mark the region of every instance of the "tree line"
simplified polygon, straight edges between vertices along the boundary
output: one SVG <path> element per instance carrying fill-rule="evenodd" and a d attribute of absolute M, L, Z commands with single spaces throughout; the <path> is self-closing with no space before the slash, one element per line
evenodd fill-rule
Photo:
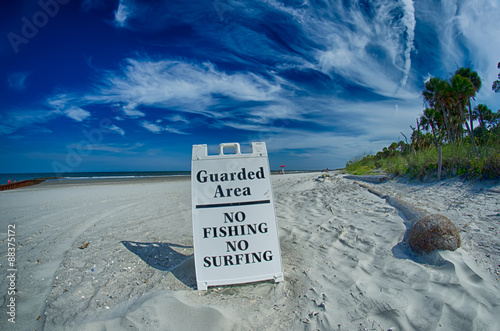
<path fill-rule="evenodd" d="M 425 88 L 422 93 L 426 107 L 423 113 L 417 121 L 417 127 L 413 128 L 412 143 L 418 148 L 424 148 L 430 137 L 425 137 L 420 130 L 431 134 L 436 148 L 440 144 L 448 142 L 457 142 L 469 137 L 476 154 L 478 153 L 477 145 L 483 142 L 487 132 L 498 127 L 500 120 L 500 110 L 495 113 L 486 105 L 479 104 L 472 108 L 472 102 L 482 86 L 482 81 L 477 72 L 468 67 L 463 67 L 458 69 L 452 77 L 447 80 L 436 77 L 430 78 L 425 84 Z M 494 82 L 492 88 L 496 92 L 500 92 L 500 73 L 499 80 Z M 474 129 L 474 120 L 479 122 L 479 128 Z"/>
<path fill-rule="evenodd" d="M 461 167 L 457 163 L 478 164 L 481 172 L 487 167 L 488 177 L 492 177 L 492 171 L 495 177 L 500 176 L 500 132 L 500 109 L 494 113 L 487 105 L 480 103 L 473 107 L 476 96 L 482 87 L 482 81 L 478 73 L 469 67 L 460 67 L 450 78 L 444 79 L 434 76 L 426 82 L 422 94 L 425 110 L 416 120 L 416 127 L 410 126 L 412 133 L 410 139 L 401 133 L 406 141 L 395 142 L 373 156 L 368 156 L 361 160 L 348 162 L 347 167 L 355 167 L 356 162 L 365 165 L 374 160 L 375 167 L 380 164 L 379 160 L 399 156 L 406 156 L 408 170 L 412 167 L 410 157 L 431 149 L 437 153 L 438 164 L 429 166 L 437 168 L 438 180 L 441 176 L 442 156 L 442 147 L 446 146 L 447 158 L 455 149 L 457 154 L 467 148 L 466 156 L 455 162 L 455 167 Z M 492 85 L 492 91 L 500 93 L 500 72 L 497 79 Z M 479 123 L 477 127 L 473 127 L 475 123 Z M 500 70 L 500 61 L 497 66 Z"/>

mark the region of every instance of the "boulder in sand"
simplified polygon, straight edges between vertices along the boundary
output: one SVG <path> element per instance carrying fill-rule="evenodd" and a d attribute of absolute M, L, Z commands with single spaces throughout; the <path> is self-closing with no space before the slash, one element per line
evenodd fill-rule
<path fill-rule="evenodd" d="M 429 253 L 435 250 L 449 250 L 453 251 L 460 247 L 461 244 L 460 237 L 458 230 L 452 222 L 445 216 L 437 214 L 425 216 L 415 223 L 409 233 L 409 245 L 416 253 Z"/>

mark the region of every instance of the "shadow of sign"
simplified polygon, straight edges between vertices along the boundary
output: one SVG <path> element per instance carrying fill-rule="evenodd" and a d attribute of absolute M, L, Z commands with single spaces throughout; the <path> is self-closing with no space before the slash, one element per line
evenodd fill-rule
<path fill-rule="evenodd" d="M 161 271 L 169 271 L 178 279 L 186 285 L 192 288 L 196 288 L 196 278 L 193 254 L 182 254 L 177 250 L 188 249 L 192 250 L 193 246 L 187 246 L 169 243 L 148 243 L 129 241 L 121 241 L 122 244 L 131 252 L 135 254 L 150 266 Z"/>

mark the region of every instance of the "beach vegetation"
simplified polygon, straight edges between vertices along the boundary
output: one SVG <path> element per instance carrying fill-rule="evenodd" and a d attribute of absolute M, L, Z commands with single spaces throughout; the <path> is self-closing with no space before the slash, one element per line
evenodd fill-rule
<path fill-rule="evenodd" d="M 450 79 L 432 77 L 426 83 L 422 95 L 426 106 L 420 117 L 416 119 L 416 127 L 410 126 L 412 133 L 408 139 L 403 133 L 404 141 L 394 142 L 374 155 L 367 155 L 361 158 L 356 158 L 346 163 L 346 171 L 352 174 L 361 175 L 372 174 L 382 171 L 396 175 L 404 175 L 413 178 L 425 179 L 458 176 L 483 179 L 500 177 L 500 110 L 495 113 L 487 105 L 481 104 L 472 107 L 476 94 L 481 89 L 481 79 L 477 73 L 469 68 L 459 68 Z M 493 86 L 493 90 L 500 84 L 498 80 Z M 479 125 L 474 128 L 474 123 Z"/>
<path fill-rule="evenodd" d="M 498 79 L 495 81 L 494 81 L 492 86 L 492 90 L 497 93 L 500 92 L 500 72 L 498 75 Z M 500 61 L 497 66 L 498 69 L 500 69 Z"/>

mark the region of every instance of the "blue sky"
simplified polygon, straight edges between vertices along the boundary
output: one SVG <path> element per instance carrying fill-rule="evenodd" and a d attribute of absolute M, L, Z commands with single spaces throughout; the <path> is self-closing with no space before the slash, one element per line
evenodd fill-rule
<path fill-rule="evenodd" d="M 187 1 L 5 0 L 0 4 L 0 150 L 1 156 L 0 173 L 19 172 L 50 172 L 162 170 L 189 170 L 192 144 L 209 144 L 209 152 L 215 152 L 219 142 L 239 142 L 247 153 L 251 141 L 266 141 L 272 169 L 284 163 L 288 169 L 318 169 L 343 167 L 348 160 L 367 152 L 375 152 L 406 135 L 424 108 L 421 93 L 425 81 L 432 76 L 447 78 L 460 66 L 470 65 L 483 78 L 483 88 L 475 99 L 495 111 L 500 108 L 500 95 L 490 90 L 498 74 L 497 64 L 500 60 L 500 2 L 496 0 L 459 1 L 393 1 L 293 1 L 264 0 L 246 1 L 220 0 Z"/>

